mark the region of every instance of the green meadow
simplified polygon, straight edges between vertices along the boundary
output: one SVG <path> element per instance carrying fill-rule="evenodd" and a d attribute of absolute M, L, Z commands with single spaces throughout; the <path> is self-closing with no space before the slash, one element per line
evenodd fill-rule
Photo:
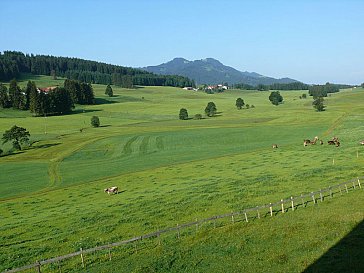
<path fill-rule="evenodd" d="M 359 143 L 364 137 L 364 90 L 360 88 L 342 90 L 325 98 L 326 112 L 315 112 L 312 106 L 312 98 L 298 99 L 305 91 L 281 91 L 285 103 L 274 107 L 268 99 L 270 92 L 231 90 L 215 95 L 169 87 L 139 87 L 135 89 L 124 89 L 113 86 L 114 97 L 104 95 L 106 86 L 94 84 L 96 104 L 85 106 L 77 105 L 72 114 L 63 116 L 33 117 L 30 113 L 8 109 L 0 109 L 0 134 L 14 125 L 25 127 L 31 134 L 32 146 L 21 152 L 0 157 L 0 271 L 20 266 L 87 248 L 118 241 L 179 224 L 264 204 L 319 189 L 361 176 L 364 172 L 364 149 Z M 133 247 L 121 247 L 114 251 L 115 258 L 110 262 L 101 254 L 89 260 L 87 272 L 223 272 L 301 272 L 325 253 L 364 219 L 362 191 L 356 191 L 315 206 L 311 205 L 286 214 L 245 223 L 238 223 L 214 229 L 207 227 L 196 234 L 187 234 L 179 241 L 167 236 L 161 245 L 156 246 L 155 242 L 147 242 L 136 251 Z M 63 79 L 54 80 L 45 76 L 32 76 L 38 87 L 62 85 Z M 218 114 L 214 117 L 204 117 L 204 110 L 209 101 L 216 103 Z M 82 271 L 78 260 L 72 259 L 62 265 L 69 272 Z M 324 145 L 303 146 L 303 139 L 316 137 L 325 141 Z M 255 108 L 236 110 L 235 101 L 240 97 Z M 178 120 L 179 108 L 187 108 L 191 120 Z M 102 189 L 118 185 L 120 194 L 109 196 Z M 92 128 L 89 121 L 94 114 L 100 118 L 101 128 Z M 341 147 L 329 146 L 326 142 L 334 136 L 340 137 Z M 204 118 L 200 120 L 191 119 L 195 114 L 202 114 Z M 6 152 L 12 147 L 4 143 L 0 148 Z M 26 85 L 29 75 L 21 79 L 20 85 Z M 45 272 L 54 272 L 55 267 L 44 267 Z M 279 149 L 272 149 L 272 144 L 277 144 Z"/>

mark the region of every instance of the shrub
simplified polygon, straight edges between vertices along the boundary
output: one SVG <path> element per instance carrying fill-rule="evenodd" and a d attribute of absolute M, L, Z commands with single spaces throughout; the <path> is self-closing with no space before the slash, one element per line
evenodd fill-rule
<path fill-rule="evenodd" d="M 202 115 L 200 114 L 196 114 L 194 117 L 195 120 L 199 120 L 202 119 Z"/>
<path fill-rule="evenodd" d="M 96 127 L 95 128 L 100 126 L 100 121 L 98 116 L 93 116 L 92 115 L 91 122 L 92 127 Z"/>
<path fill-rule="evenodd" d="M 182 120 L 187 120 L 188 118 L 188 114 L 187 109 L 183 108 L 181 108 L 179 114 L 179 119 Z"/>

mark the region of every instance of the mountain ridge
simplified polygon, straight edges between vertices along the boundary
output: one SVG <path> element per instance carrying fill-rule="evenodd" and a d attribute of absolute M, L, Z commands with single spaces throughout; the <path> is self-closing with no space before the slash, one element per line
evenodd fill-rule
<path fill-rule="evenodd" d="M 198 84 L 212 84 L 227 83 L 230 85 L 239 83 L 243 83 L 255 86 L 259 84 L 263 84 L 267 85 L 275 83 L 290 83 L 298 81 L 287 77 L 278 79 L 262 75 L 256 72 L 240 71 L 232 67 L 224 65 L 220 61 L 213 58 L 208 58 L 191 61 L 181 57 L 177 57 L 170 61 L 154 66 L 149 66 L 141 68 L 142 69 L 153 73 L 165 75 L 179 75 L 187 77 L 194 80 Z"/>

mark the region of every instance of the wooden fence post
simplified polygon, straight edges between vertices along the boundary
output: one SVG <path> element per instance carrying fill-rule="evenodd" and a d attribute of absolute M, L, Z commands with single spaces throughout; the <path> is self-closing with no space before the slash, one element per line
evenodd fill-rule
<path fill-rule="evenodd" d="M 320 188 L 320 198 L 321 202 L 323 202 L 323 198 L 322 191 Z"/>
<path fill-rule="evenodd" d="M 180 231 L 179 224 L 177 224 L 177 231 L 178 239 L 180 239 Z"/>
<path fill-rule="evenodd" d="M 41 266 L 40 261 L 37 260 L 36 262 L 37 264 L 37 272 L 40 273 L 41 273 Z"/>
<path fill-rule="evenodd" d="M 357 179 L 359 188 L 361 188 L 361 184 L 359 178 L 359 176 Z"/>
<path fill-rule="evenodd" d="M 294 201 L 292 195 L 291 197 L 291 201 L 292 211 L 294 211 Z"/>
<path fill-rule="evenodd" d="M 260 215 L 259 208 L 257 205 L 257 215 L 258 219 L 260 219 Z"/>
<path fill-rule="evenodd" d="M 311 194 L 314 204 L 316 204 L 316 200 L 313 192 L 311 192 Z"/>
<path fill-rule="evenodd" d="M 333 196 L 332 189 L 330 185 L 329 187 L 330 195 L 331 199 Z"/>
<path fill-rule="evenodd" d="M 232 223 L 234 223 L 234 217 L 233 213 L 231 217 L 232 219 Z"/>
<path fill-rule="evenodd" d="M 342 192 L 341 185 L 339 187 L 340 193 L 342 196 Z"/>
<path fill-rule="evenodd" d="M 353 182 L 352 185 L 353 183 L 353 188 L 356 189 L 355 182 L 354 180 Z"/>
<path fill-rule="evenodd" d="M 283 199 L 281 199 L 281 203 L 282 213 L 284 213 L 285 212 L 284 208 L 284 204 Z"/>
<path fill-rule="evenodd" d="M 246 223 L 247 221 L 248 223 L 248 219 L 246 211 L 245 213 L 244 211 Z"/>
<path fill-rule="evenodd" d="M 303 198 L 303 194 L 299 195 L 301 196 L 302 206 L 305 206 L 305 203 Z"/>
<path fill-rule="evenodd" d="M 83 253 L 83 249 L 81 247 L 80 249 L 81 253 L 80 255 L 81 255 L 82 266 L 84 269 L 85 266 Z"/>
<path fill-rule="evenodd" d="M 347 193 L 348 193 L 348 189 L 347 184 L 345 184 L 345 188 Z"/>
<path fill-rule="evenodd" d="M 110 262 L 112 260 L 111 251 L 111 246 L 108 250 L 109 260 Z"/>
<path fill-rule="evenodd" d="M 272 203 L 270 203 L 270 212 L 271 218 L 273 216 Z"/>

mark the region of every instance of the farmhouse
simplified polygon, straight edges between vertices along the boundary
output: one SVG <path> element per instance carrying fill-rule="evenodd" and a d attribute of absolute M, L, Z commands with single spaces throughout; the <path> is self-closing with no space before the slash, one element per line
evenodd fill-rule
<path fill-rule="evenodd" d="M 183 90 L 193 90 L 195 91 L 198 90 L 190 86 L 185 86 L 187 87 L 183 87 Z"/>
<path fill-rule="evenodd" d="M 211 85 L 207 86 L 207 89 L 210 90 L 220 90 L 218 89 L 222 90 L 226 90 L 229 88 L 225 85 L 219 84 L 217 85 Z"/>
<path fill-rule="evenodd" d="M 38 88 L 37 89 L 38 93 L 42 92 L 47 93 L 51 91 L 52 91 L 58 87 L 56 86 L 50 86 L 52 87 Z"/>

